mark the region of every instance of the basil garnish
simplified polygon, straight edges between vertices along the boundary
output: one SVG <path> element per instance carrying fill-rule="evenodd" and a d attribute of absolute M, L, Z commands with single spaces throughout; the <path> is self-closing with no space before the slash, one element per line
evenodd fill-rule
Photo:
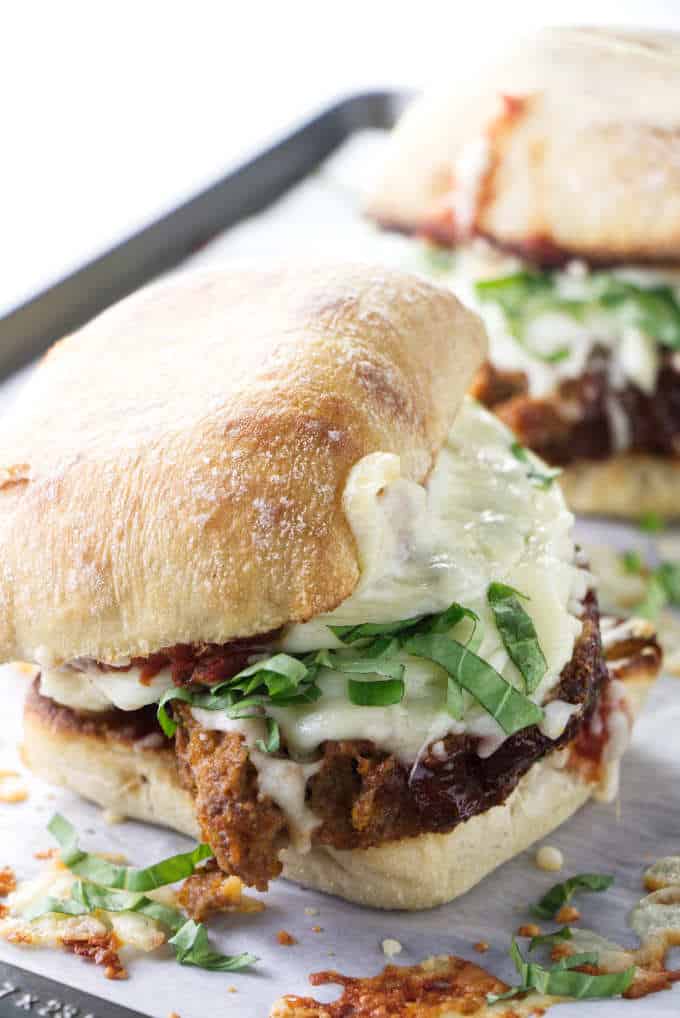
<path fill-rule="evenodd" d="M 553 483 L 561 474 L 562 470 L 558 468 L 549 468 L 541 466 L 539 470 L 540 460 L 519 442 L 513 442 L 511 446 L 511 453 L 517 460 L 528 467 L 527 477 L 533 485 L 541 490 L 549 490 Z"/>
<path fill-rule="evenodd" d="M 391 622 L 328 627 L 346 647 L 338 650 L 325 649 L 296 657 L 281 653 L 253 664 L 232 678 L 207 691 L 203 688 L 179 687 L 165 691 L 158 706 L 158 723 L 169 737 L 175 734 L 177 725 L 164 708 L 169 701 L 180 700 L 199 708 L 226 711 L 229 717 L 258 717 L 266 720 L 266 706 L 291 706 L 315 701 L 322 693 L 316 681 L 319 668 L 325 667 L 348 675 L 347 695 L 351 703 L 361 706 L 388 706 L 401 702 L 405 692 L 405 664 L 395 658 L 400 651 L 427 658 L 440 665 L 447 673 L 446 709 L 454 717 L 461 720 L 464 710 L 463 687 L 492 714 L 508 734 L 541 720 L 543 711 L 473 652 L 481 641 L 479 615 L 455 601 L 445 611 Z M 256 744 L 262 752 L 277 752 L 280 748 L 279 727 L 268 720 L 268 738 Z M 466 645 L 445 634 L 465 619 L 471 620 L 473 629 Z M 358 674 L 376 677 L 359 680 L 350 676 Z M 525 647 L 523 651 L 526 666 L 529 650 Z M 527 688 L 534 679 L 531 671 Z"/>
<path fill-rule="evenodd" d="M 530 941 L 528 950 L 531 952 L 539 946 L 551 946 L 559 942 L 572 939 L 573 935 L 570 927 L 566 926 L 552 933 L 533 936 Z"/>
<path fill-rule="evenodd" d="M 647 533 L 654 534 L 664 531 L 666 524 L 665 520 L 660 514 L 650 511 L 645 513 L 640 517 L 638 522 L 640 529 Z"/>
<path fill-rule="evenodd" d="M 487 591 L 487 598 L 494 615 L 496 625 L 508 654 L 524 678 L 526 692 L 531 693 L 538 687 L 547 670 L 547 663 L 543 653 L 531 618 L 521 605 L 519 598 L 525 596 L 509 586 L 499 583 L 491 583 Z"/>
<path fill-rule="evenodd" d="M 644 599 L 632 609 L 632 614 L 654 620 L 667 605 L 680 606 L 680 563 L 665 561 L 650 570 L 639 551 L 630 549 L 621 553 L 620 560 L 624 570 L 630 574 L 646 577 L 646 587 Z"/>
<path fill-rule="evenodd" d="M 171 738 L 175 733 L 178 723 L 167 714 L 165 707 L 169 701 L 179 700 L 207 710 L 225 710 L 230 718 L 254 717 L 262 716 L 264 704 L 269 703 L 278 706 L 292 706 L 316 700 L 322 694 L 315 681 L 318 666 L 313 661 L 299 659 L 283 652 L 249 666 L 230 679 L 217 685 L 208 691 L 200 691 L 187 687 L 171 688 L 164 693 L 159 703 L 157 716 L 160 725 L 166 735 Z"/>
<path fill-rule="evenodd" d="M 554 363 L 569 357 L 570 349 L 565 346 L 547 354 L 532 349 L 526 342 L 526 329 L 533 320 L 548 312 L 562 312 L 579 321 L 585 321 L 590 313 L 614 312 L 623 326 L 635 326 L 661 344 L 675 350 L 680 349 L 680 305 L 671 287 L 663 285 L 646 288 L 617 278 L 606 272 L 591 273 L 585 284 L 585 296 L 580 299 L 565 299 L 558 294 L 555 273 L 532 270 L 517 272 L 509 276 L 476 282 L 475 287 L 479 301 L 496 304 L 501 309 L 513 337 L 535 358 Z"/>
<path fill-rule="evenodd" d="M 189 918 L 168 942 L 175 949 L 176 959 L 181 965 L 193 966 L 212 971 L 227 972 L 236 971 L 253 965 L 258 959 L 253 955 L 246 953 L 234 956 L 224 955 L 213 951 L 210 946 L 206 926 Z"/>
<path fill-rule="evenodd" d="M 443 635 L 429 634 L 412 636 L 404 644 L 404 649 L 407 653 L 434 661 L 442 667 L 490 713 L 508 735 L 528 726 L 540 722 L 543 716 L 542 710 L 507 681 L 487 662 L 479 657 L 458 641 Z"/>
<path fill-rule="evenodd" d="M 405 690 L 403 679 L 391 679 L 375 681 L 367 681 L 348 679 L 348 696 L 351 703 L 360 706 L 387 706 L 400 703 L 403 698 Z"/>
<path fill-rule="evenodd" d="M 267 741 L 265 742 L 261 739 L 256 739 L 256 747 L 262 752 L 268 754 L 275 753 L 280 750 L 280 731 L 278 723 L 273 717 L 266 717 L 267 735 Z"/>
<path fill-rule="evenodd" d="M 351 644 L 362 639 L 377 637 L 394 636 L 417 625 L 425 616 L 418 616 L 404 620 L 386 623 L 366 623 L 358 625 L 332 626 L 328 627 L 335 636 L 344 644 Z"/>
<path fill-rule="evenodd" d="M 254 965 L 258 958 L 248 953 L 232 956 L 215 953 L 210 947 L 206 928 L 190 919 L 180 910 L 151 899 L 141 892 L 170 884 L 193 874 L 198 864 L 213 855 L 209 846 L 200 844 L 191 852 L 171 857 L 144 869 L 113 865 L 104 859 L 79 849 L 75 828 L 64 818 L 56 813 L 47 827 L 61 846 L 60 859 L 73 873 L 85 878 L 72 883 L 70 898 L 62 900 L 47 897 L 24 912 L 24 918 L 30 921 L 49 913 L 77 916 L 99 911 L 114 912 L 135 912 L 145 915 L 165 927 L 173 936 L 167 941 L 175 950 L 176 960 L 182 965 L 191 965 L 215 971 L 234 971 Z"/>
<path fill-rule="evenodd" d="M 548 919 L 553 918 L 563 905 L 568 903 L 576 891 L 599 892 L 609 889 L 615 878 L 610 875 L 585 873 L 576 875 L 561 883 L 554 885 L 530 910 L 533 915 L 539 918 Z"/>
<path fill-rule="evenodd" d="M 630 986 L 635 976 L 635 965 L 619 973 L 599 975 L 578 972 L 573 970 L 581 966 L 598 964 L 598 955 L 590 952 L 578 954 L 562 959 L 549 969 L 538 964 L 525 961 L 514 937 L 510 949 L 510 954 L 521 981 L 520 985 L 512 988 L 502 994 L 489 994 L 486 1001 L 490 1004 L 511 998 L 519 994 L 534 990 L 545 995 L 570 997 L 579 999 L 612 997 L 624 993 Z"/>
<path fill-rule="evenodd" d="M 96 855 L 84 852 L 79 848 L 75 829 L 61 814 L 54 814 L 47 828 L 61 846 L 60 859 L 76 875 L 109 888 L 122 889 L 137 892 L 146 892 L 191 876 L 199 863 L 214 856 L 208 844 L 199 844 L 190 852 L 173 856 L 149 867 L 142 869 L 116 865 Z"/>

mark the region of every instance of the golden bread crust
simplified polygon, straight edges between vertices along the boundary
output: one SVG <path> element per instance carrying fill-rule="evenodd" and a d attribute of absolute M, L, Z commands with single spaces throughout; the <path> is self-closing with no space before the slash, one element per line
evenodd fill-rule
<path fill-rule="evenodd" d="M 386 224 L 409 230 L 432 228 L 435 234 L 457 236 L 473 230 L 505 245 L 541 254 L 580 256 L 593 261 L 680 261 L 680 115 L 676 99 L 680 83 L 680 33 L 601 28 L 554 28 L 543 30 L 479 77 L 472 90 L 457 90 L 416 100 L 396 129 L 384 173 L 368 202 L 368 213 Z M 461 214 L 461 189 L 471 187 L 467 174 L 476 145 L 479 162 L 467 213 Z M 457 209 L 456 223 L 450 217 L 451 208 Z"/>
<path fill-rule="evenodd" d="M 342 491 L 350 468 L 364 455 L 379 450 L 400 454 L 404 476 L 422 481 L 442 443 L 486 345 L 481 322 L 448 293 L 414 276 L 366 266 L 295 266 L 190 274 L 155 286 L 122 302 L 50 350 L 26 389 L 18 411 L 4 425 L 0 451 L 0 660 L 66 660 L 81 656 L 113 663 L 179 643 L 223 643 L 332 610 L 357 585 L 359 566 L 353 537 L 342 509 Z"/>

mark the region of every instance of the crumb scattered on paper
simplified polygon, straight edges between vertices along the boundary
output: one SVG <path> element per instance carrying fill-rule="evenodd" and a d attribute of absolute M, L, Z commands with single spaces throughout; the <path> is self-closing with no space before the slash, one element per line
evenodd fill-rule
<path fill-rule="evenodd" d="M 282 929 L 278 931 L 277 935 L 277 939 L 278 943 L 282 946 L 292 946 L 297 944 L 297 939 L 291 934 L 287 931 Z"/>
<path fill-rule="evenodd" d="M 22 802 L 28 798 L 28 788 L 25 782 L 19 773 L 13 770 L 0 770 L 0 803 L 10 804 Z"/>
<path fill-rule="evenodd" d="M 381 946 L 383 954 L 388 957 L 392 957 L 402 952 L 402 945 L 398 940 L 391 938 L 387 938 L 382 941 Z"/>
<path fill-rule="evenodd" d="M 536 866 L 540 869 L 546 871 L 559 871 L 562 867 L 564 863 L 564 858 L 562 853 L 557 847 L 546 845 L 540 847 L 536 853 L 535 858 Z"/>
<path fill-rule="evenodd" d="M 519 927 L 516 934 L 521 937 L 530 937 L 539 936 L 541 933 L 541 929 L 536 923 L 527 923 Z"/>
<path fill-rule="evenodd" d="M 5 897 L 16 890 L 16 877 L 12 868 L 7 866 L 0 869 L 0 897 Z"/>
<path fill-rule="evenodd" d="M 480 953 L 486 953 L 489 948 L 489 943 L 486 941 L 477 941 L 473 946 L 474 950 Z"/>
<path fill-rule="evenodd" d="M 555 916 L 555 921 L 561 924 L 565 924 L 578 921 L 581 917 L 581 913 L 574 906 L 568 905 L 563 905 L 559 910 Z"/>

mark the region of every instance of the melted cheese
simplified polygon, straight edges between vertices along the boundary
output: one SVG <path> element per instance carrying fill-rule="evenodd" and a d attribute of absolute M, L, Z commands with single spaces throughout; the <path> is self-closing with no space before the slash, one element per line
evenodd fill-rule
<path fill-rule="evenodd" d="M 87 666 L 63 666 L 59 668 L 42 668 L 40 680 L 40 690 L 43 695 L 74 709 L 96 712 L 108 710 L 112 707 L 126 711 L 133 711 L 158 701 L 164 691 L 173 685 L 169 669 L 164 669 L 150 680 L 141 682 L 141 668 L 133 666 L 127 671 L 102 671 L 93 664 Z"/>
<path fill-rule="evenodd" d="M 478 311 L 484 320 L 489 336 L 492 363 L 500 369 L 525 371 L 532 395 L 544 396 L 552 392 L 561 381 L 583 375 L 589 357 L 597 345 L 611 351 L 609 366 L 611 387 L 620 388 L 628 381 L 648 394 L 654 393 L 659 366 L 659 348 L 654 339 L 626 322 L 624 314 L 595 308 L 578 321 L 567 313 L 549 309 L 529 323 L 526 333 L 526 349 L 510 334 L 503 313 L 497 305 L 478 301 L 474 286 L 476 281 L 509 275 L 527 267 L 520 259 L 501 252 L 485 241 L 477 239 L 459 248 L 452 270 L 445 279 L 464 303 Z M 676 270 L 630 267 L 607 270 L 614 276 L 646 289 L 661 284 L 671 286 L 680 297 L 680 273 Z M 588 295 L 588 269 L 584 262 L 572 262 L 562 271 L 555 272 L 556 294 L 562 298 L 580 300 Z M 618 447 L 625 448 L 630 444 L 630 433 L 623 427 L 618 405 L 608 408 Z M 556 363 L 549 363 L 530 353 L 529 349 L 545 355 L 562 347 L 569 348 L 569 356 Z"/>
<path fill-rule="evenodd" d="M 506 582 L 528 596 L 525 607 L 533 622 L 548 665 L 544 678 L 531 697 L 538 705 L 548 701 L 581 631 L 580 608 L 590 577 L 576 563 L 571 531 L 573 520 L 557 484 L 543 492 L 529 481 L 526 466 L 511 454 L 512 435 L 498 420 L 469 398 L 464 404 L 424 486 L 401 477 L 399 457 L 378 452 L 364 457 L 351 471 L 344 494 L 344 509 L 357 543 L 362 575 L 354 593 L 332 613 L 286 630 L 277 649 L 294 653 L 339 645 L 328 625 L 388 621 L 442 610 L 458 600 L 480 616 L 481 642 L 476 652 L 520 690 L 524 682 L 506 652 L 485 597 L 491 581 Z M 445 711 L 446 675 L 437 665 L 404 655 L 406 692 L 402 703 L 387 707 L 357 707 L 347 700 L 346 676 L 325 668 L 318 674 L 323 696 L 312 705 L 267 709 L 278 722 L 292 757 L 305 762 L 325 740 L 366 738 L 410 763 L 427 747 L 450 733 L 466 732 L 479 737 L 479 755 L 489 756 L 507 737 L 495 720 L 466 692 L 464 718 L 457 722 Z M 155 700 L 170 683 L 169 673 L 160 673 L 149 686 L 140 684 L 138 672 L 82 672 L 60 669 L 43 672 L 43 692 L 62 702 L 89 710 L 112 704 L 126 710 Z M 265 733 L 253 734 L 253 721 L 234 721 L 215 712 L 195 712 L 205 726 L 242 731 L 251 744 Z M 557 739 L 575 710 L 571 705 L 552 700 L 543 723 L 546 736 Z M 258 768 L 274 799 L 291 780 L 291 773 L 269 777 L 278 763 L 261 753 Z M 471 626 L 466 619 L 456 635 L 466 640 Z M 299 830 L 305 827 L 300 804 L 296 806 Z"/>

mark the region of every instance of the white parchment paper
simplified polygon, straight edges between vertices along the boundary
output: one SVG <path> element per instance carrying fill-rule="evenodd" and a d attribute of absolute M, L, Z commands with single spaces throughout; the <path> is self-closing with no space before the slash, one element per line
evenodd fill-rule
<path fill-rule="evenodd" d="M 579 897 L 582 923 L 617 941 L 634 947 L 635 939 L 625 925 L 627 912 L 644 893 L 641 873 L 657 857 L 680 853 L 680 679 L 668 677 L 657 683 L 623 764 L 621 797 L 612 806 L 589 804 L 547 840 L 564 852 L 565 869 L 558 875 L 538 871 L 530 851 L 506 864 L 457 902 L 425 913 L 386 913 L 358 907 L 278 881 L 264 898 L 267 906 L 264 913 L 226 916 L 210 922 L 213 937 L 224 952 L 253 951 L 261 961 L 252 973 L 214 974 L 177 966 L 169 950 L 128 959 L 129 980 L 108 982 L 100 970 L 62 952 L 17 948 L 0 941 L 0 958 L 159 1018 L 167 1018 L 173 1010 L 183 1018 L 237 1015 L 246 1018 L 266 1018 L 273 1000 L 285 992 L 309 993 L 308 973 L 329 967 L 354 976 L 376 974 L 387 961 L 380 948 L 383 938 L 396 938 L 404 947 L 395 962 L 411 965 L 436 952 L 463 955 L 512 982 L 515 976 L 507 954 L 511 934 L 528 918 L 525 908 L 557 880 L 581 871 L 615 872 L 616 884 L 605 894 Z M 418 251 L 405 238 L 383 235 L 358 217 L 358 197 L 378 162 L 385 137 L 379 131 L 356 136 L 316 174 L 265 213 L 241 225 L 203 250 L 193 261 L 198 267 L 224 258 L 299 255 L 315 258 L 345 257 L 422 268 Z M 145 865 L 189 846 L 187 838 L 132 822 L 108 827 L 98 808 L 26 776 L 31 791 L 26 803 L 0 806 L 0 865 L 12 865 L 20 879 L 34 875 L 42 865 L 32 854 L 51 845 L 45 826 L 56 809 L 76 824 L 87 849 L 123 852 L 135 865 Z M 680 986 L 640 1001 L 603 1001 L 559 1005 L 558 1018 L 652 1018 L 680 1014 Z M 22 770 L 18 755 L 21 702 L 29 678 L 10 667 L 0 668 L 0 698 L 4 720 L 0 730 L 0 766 Z M 639 532 L 630 526 L 578 522 L 579 537 L 599 542 L 611 541 L 620 547 L 639 542 Z M 279 945 L 275 934 L 284 928 L 299 940 L 292 948 Z M 314 995 L 327 1001 L 337 996 L 337 987 L 315 989 Z M 490 944 L 488 953 L 479 956 L 471 946 L 482 939 Z M 4 392 L 4 403 L 10 403 L 13 393 Z"/>

